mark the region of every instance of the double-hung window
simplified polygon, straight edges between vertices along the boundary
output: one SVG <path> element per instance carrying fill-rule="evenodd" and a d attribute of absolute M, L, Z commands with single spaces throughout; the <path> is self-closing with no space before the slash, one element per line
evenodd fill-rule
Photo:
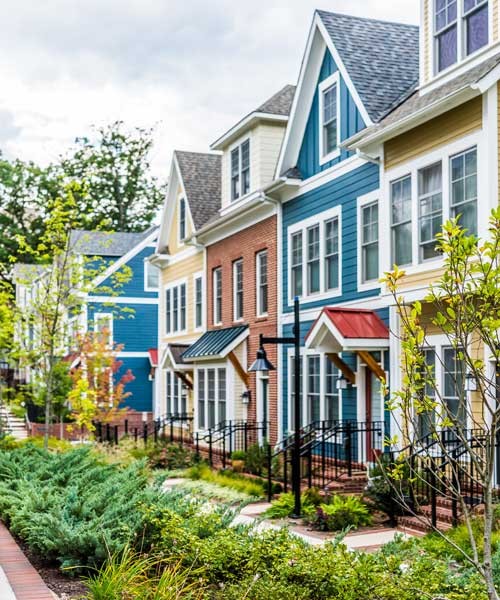
<path fill-rule="evenodd" d="M 378 200 L 362 206 L 361 211 L 361 277 L 362 283 L 373 281 L 378 279 L 379 275 L 379 229 Z"/>
<path fill-rule="evenodd" d="M 319 292 L 321 288 L 320 283 L 320 224 L 307 228 L 307 288 L 308 294 L 313 294 Z"/>
<path fill-rule="evenodd" d="M 392 250 L 392 262 L 397 265 L 409 265 L 412 261 L 412 225 L 411 218 L 412 214 L 411 197 L 411 176 L 409 175 L 396 181 L 391 183 L 391 208 Z"/>
<path fill-rule="evenodd" d="M 340 412 L 339 391 L 337 387 L 337 383 L 339 378 L 339 372 L 337 368 L 329 358 L 325 355 L 324 359 L 325 367 L 325 416 L 327 421 L 336 421 L 340 419 Z"/>
<path fill-rule="evenodd" d="M 96 313 L 94 317 L 94 331 L 97 335 L 98 340 L 103 343 L 107 346 L 112 346 L 113 342 L 113 315 L 110 313 Z"/>
<path fill-rule="evenodd" d="M 419 438 L 423 438 L 431 434 L 435 431 L 435 427 L 436 413 L 434 409 L 427 406 L 435 401 L 435 390 L 432 384 L 435 377 L 436 361 L 436 351 L 432 348 L 428 348 L 423 351 L 424 363 L 422 371 L 426 382 L 423 388 L 420 392 L 420 401 L 421 405 L 418 408 L 418 432 Z"/>
<path fill-rule="evenodd" d="M 239 259 L 233 263 L 233 317 L 235 321 L 239 321 L 243 319 L 243 301 L 244 297 L 243 286 L 243 260 Z"/>
<path fill-rule="evenodd" d="M 337 110 L 337 82 L 322 92 L 323 116 L 323 129 L 322 133 L 323 137 L 323 156 L 327 156 L 336 150 L 338 145 L 338 133 Z"/>
<path fill-rule="evenodd" d="M 268 254 L 267 250 L 259 252 L 256 256 L 256 279 L 257 287 L 256 298 L 257 316 L 265 316 L 268 312 Z"/>
<path fill-rule="evenodd" d="M 175 374 L 172 370 L 166 370 L 166 406 L 167 414 L 185 414 L 187 411 L 187 391 L 184 384 Z"/>
<path fill-rule="evenodd" d="M 194 279 L 195 289 L 195 305 L 194 309 L 195 313 L 194 315 L 195 327 L 196 329 L 200 329 L 203 324 L 203 279 L 200 275 Z"/>
<path fill-rule="evenodd" d="M 165 294 L 165 305 L 166 333 L 168 334 L 186 330 L 186 284 L 183 283 L 166 289 Z"/>
<path fill-rule="evenodd" d="M 292 297 L 302 296 L 303 290 L 303 236 L 301 230 L 291 236 L 291 285 Z"/>
<path fill-rule="evenodd" d="M 144 265 L 145 271 L 145 291 L 157 291 L 159 288 L 159 276 L 160 272 L 158 267 L 152 264 L 148 261 L 145 261 Z"/>
<path fill-rule="evenodd" d="M 418 194 L 419 216 L 419 260 L 422 261 L 433 258 L 439 253 L 436 249 L 436 236 L 440 232 L 443 221 L 442 198 L 442 164 L 439 162 L 418 171 Z"/>
<path fill-rule="evenodd" d="M 458 2 L 464 0 L 435 0 L 435 12 L 434 25 L 435 37 L 436 59 L 436 71 L 440 72 L 449 67 L 457 62 L 458 58 Z"/>
<path fill-rule="evenodd" d="M 465 47 L 465 53 L 467 56 L 473 53 L 488 44 L 489 33 L 488 0 L 464 0 L 464 21 L 465 33 L 464 37 Z"/>
<path fill-rule="evenodd" d="M 212 428 L 226 420 L 227 412 L 227 377 L 225 368 L 198 368 L 197 373 L 198 422 L 199 429 Z"/>
<path fill-rule="evenodd" d="M 250 192 L 250 141 L 248 138 L 239 146 L 233 149 L 230 156 L 231 170 L 231 200 L 234 201 Z"/>
<path fill-rule="evenodd" d="M 320 421 L 321 415 L 321 376 L 320 367 L 321 363 L 319 355 L 307 356 L 307 409 L 308 423 Z"/>
<path fill-rule="evenodd" d="M 329 220 L 324 223 L 325 235 L 325 285 L 327 290 L 337 289 L 339 286 L 339 221 L 338 216 Z"/>
<path fill-rule="evenodd" d="M 216 325 L 222 323 L 222 268 L 218 267 L 213 270 L 213 321 Z"/>
<path fill-rule="evenodd" d="M 186 237 L 186 202 L 185 198 L 181 198 L 179 202 L 179 241 L 183 241 Z"/>
<path fill-rule="evenodd" d="M 466 427 L 467 423 L 467 418 L 465 384 L 465 370 L 463 361 L 458 357 L 459 351 L 453 348 L 449 347 L 443 349 L 443 362 L 444 366 L 443 379 L 443 398 L 446 410 L 446 416 L 456 425 L 462 427 Z"/>
<path fill-rule="evenodd" d="M 460 217 L 459 223 L 462 227 L 467 229 L 470 235 L 477 235 L 477 149 L 473 148 L 451 157 L 450 161 L 451 183 L 451 217 Z"/>
<path fill-rule="evenodd" d="M 197 384 L 198 406 L 198 427 L 201 429 L 205 429 L 206 424 L 205 407 L 205 396 L 206 392 L 205 379 L 205 370 L 201 369 L 197 371 Z"/>

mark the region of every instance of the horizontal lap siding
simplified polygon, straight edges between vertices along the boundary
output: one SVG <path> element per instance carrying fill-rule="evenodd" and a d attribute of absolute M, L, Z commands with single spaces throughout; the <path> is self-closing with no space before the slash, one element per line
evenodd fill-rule
<path fill-rule="evenodd" d="M 498 41 L 499 37 L 499 0 L 493 0 L 493 41 Z"/>
<path fill-rule="evenodd" d="M 357 198 L 379 188 L 379 170 L 377 165 L 367 163 L 361 167 L 323 186 L 287 202 L 283 207 L 283 252 L 282 256 L 283 270 L 283 304 L 285 313 L 291 311 L 292 307 L 288 306 L 289 284 L 288 267 L 288 228 L 294 224 L 338 205 L 342 206 L 342 296 L 334 299 L 335 304 L 350 301 L 379 294 L 378 290 L 359 293 L 357 287 Z M 329 300 L 313 301 L 302 304 L 304 308 L 318 307 L 333 303 Z"/>
<path fill-rule="evenodd" d="M 482 97 L 480 96 L 435 118 L 430 121 L 411 130 L 385 143 L 384 152 L 386 169 L 390 169 L 476 131 L 482 127 Z"/>
<path fill-rule="evenodd" d="M 424 0 L 424 5 L 423 9 L 424 11 L 423 22 L 424 36 L 423 59 L 424 69 L 423 67 L 424 75 L 424 83 L 430 80 L 432 73 L 431 57 L 430 46 L 431 42 L 430 38 L 432 35 L 431 10 L 431 4 L 430 0 Z"/>
<path fill-rule="evenodd" d="M 353 154 L 342 149 L 339 157 L 323 165 L 318 164 L 320 160 L 319 151 L 319 92 L 316 91 L 307 123 L 297 165 L 304 180 L 331 167 L 352 155 Z M 365 125 L 344 81 L 340 77 L 340 104 L 341 112 L 340 137 L 342 142 L 364 128 Z M 317 85 L 338 71 L 337 67 L 329 51 L 326 50 Z"/>
<path fill-rule="evenodd" d="M 138 411 L 152 411 L 152 390 L 153 382 L 149 381 L 149 376 L 151 369 L 150 363 L 148 357 L 130 358 L 120 358 L 119 356 L 118 361 L 123 363 L 115 377 L 115 381 L 118 381 L 130 370 L 135 379 L 125 385 L 123 392 L 131 394 L 124 400 L 123 405 Z"/>

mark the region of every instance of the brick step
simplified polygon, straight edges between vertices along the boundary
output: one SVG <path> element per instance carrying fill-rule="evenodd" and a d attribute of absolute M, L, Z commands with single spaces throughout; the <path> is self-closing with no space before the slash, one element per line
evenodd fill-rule
<path fill-rule="evenodd" d="M 441 506 L 437 506 L 436 513 L 438 521 L 440 521 L 452 524 L 453 522 L 453 512 L 451 508 L 446 508 Z M 432 514 L 432 507 L 429 505 L 420 507 L 420 512 L 424 515 L 430 519 Z"/>
<path fill-rule="evenodd" d="M 413 516 L 404 516 L 402 517 L 398 517 L 398 527 L 402 528 L 421 532 L 426 533 L 432 530 L 431 524 L 426 522 L 426 521 Z M 446 521 L 442 521 L 438 519 L 437 523 L 437 527 L 439 530 L 444 532 L 448 530 L 452 527 L 451 523 Z"/>

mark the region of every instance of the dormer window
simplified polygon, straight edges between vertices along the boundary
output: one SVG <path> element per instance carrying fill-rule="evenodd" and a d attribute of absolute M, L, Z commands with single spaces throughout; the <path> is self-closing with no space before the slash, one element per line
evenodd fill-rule
<path fill-rule="evenodd" d="M 320 164 L 323 164 L 339 155 L 340 134 L 339 111 L 339 85 L 340 85 L 338 73 L 334 74 L 319 84 L 319 119 L 320 133 L 319 137 L 320 147 Z"/>
<path fill-rule="evenodd" d="M 231 200 L 234 201 L 250 192 L 250 140 L 247 139 L 240 145 L 235 148 L 231 151 Z"/>
<path fill-rule="evenodd" d="M 489 11 L 488 0 L 435 0 L 434 21 L 434 29 L 436 60 L 435 58 L 436 72 L 441 72 L 455 64 L 459 60 L 467 57 L 488 44 L 489 39 L 488 32 Z"/>

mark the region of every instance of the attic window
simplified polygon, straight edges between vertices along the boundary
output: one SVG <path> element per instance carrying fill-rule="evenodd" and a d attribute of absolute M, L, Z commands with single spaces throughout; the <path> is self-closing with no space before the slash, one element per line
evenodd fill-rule
<path fill-rule="evenodd" d="M 240 197 L 246 195 L 250 190 L 250 140 L 248 139 L 231 151 L 231 201 L 237 200 Z"/>
<path fill-rule="evenodd" d="M 183 198 L 181 198 L 179 204 L 179 240 L 181 241 L 185 240 L 186 236 L 186 200 Z"/>
<path fill-rule="evenodd" d="M 320 133 L 319 137 L 320 147 L 320 164 L 323 164 L 336 157 L 339 153 L 340 134 L 339 111 L 339 80 L 338 73 L 336 73 L 319 84 L 319 121 Z"/>

